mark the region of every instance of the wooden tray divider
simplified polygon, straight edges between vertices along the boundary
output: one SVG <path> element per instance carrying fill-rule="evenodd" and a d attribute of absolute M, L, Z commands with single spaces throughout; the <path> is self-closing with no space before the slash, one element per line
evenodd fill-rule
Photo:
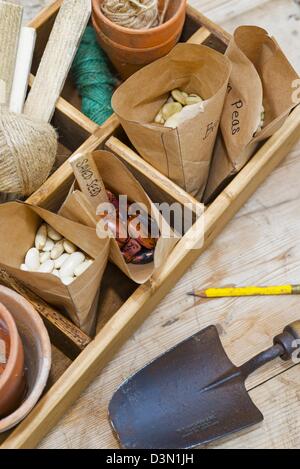
<path fill-rule="evenodd" d="M 195 244 L 191 246 L 189 232 L 178 242 L 162 269 L 146 284 L 132 289 L 133 293 L 128 297 L 131 292 L 125 284 L 126 294 L 122 300 L 120 308 L 112 316 L 110 310 L 107 318 L 101 322 L 101 327 L 94 340 L 90 339 L 53 308 L 48 305 L 0 268 L 0 282 L 15 289 L 31 302 L 42 316 L 50 332 L 53 342 L 69 357 L 75 359 L 65 372 L 44 396 L 32 412 L 4 441 L 1 448 L 6 449 L 34 448 L 47 432 L 54 426 L 65 411 L 110 360 L 120 347 L 134 332 L 185 272 L 225 227 L 239 209 L 284 157 L 300 137 L 300 105 L 291 114 L 281 129 L 263 145 L 251 160 L 212 204 L 205 211 L 203 216 L 195 220 L 192 238 Z M 172 182 L 149 165 L 133 150 L 122 141 L 119 122 L 117 116 L 113 114 L 100 128 L 64 98 L 59 98 L 56 108 L 55 123 L 67 134 L 74 134 L 74 129 L 78 129 L 80 136 L 75 139 L 75 143 L 67 138 L 70 143 L 69 150 L 75 153 L 91 151 L 106 147 L 112 151 L 128 166 L 143 179 L 147 179 L 160 196 L 166 194 L 182 204 L 193 203 L 195 212 L 201 204 Z M 203 43 L 224 52 L 231 37 L 227 32 L 193 8 L 188 5 L 188 18 L 182 39 L 194 43 Z M 73 173 L 70 165 L 67 160 L 27 202 L 51 209 L 61 202 L 73 179 Z M 36 67 L 48 37 L 50 29 L 63 0 L 58 0 L 42 11 L 30 25 L 38 30 L 38 49 L 34 65 Z M 77 142 L 81 143 L 74 152 Z M 204 227 L 204 241 L 201 245 Z"/>
<path fill-rule="evenodd" d="M 69 358 L 73 360 L 78 356 L 91 341 L 92 339 L 83 332 L 75 325 L 64 316 L 51 306 L 17 280 L 6 271 L 0 268 L 0 284 L 13 289 L 31 303 L 32 305 L 41 316 L 46 326 L 50 336 L 51 342 Z"/>
<path fill-rule="evenodd" d="M 77 399 L 80 394 L 112 357 L 119 348 L 133 333 L 184 273 L 217 236 L 240 208 L 266 178 L 269 174 L 282 160 L 299 138 L 300 132 L 300 106 L 293 112 L 279 131 L 262 147 L 248 164 L 230 184 L 227 188 L 205 212 L 204 245 L 195 249 L 187 249 L 187 237 L 182 238 L 174 249 L 160 274 L 146 284 L 139 287 L 78 357 L 63 375 L 43 398 L 29 416 L 12 434 L 2 445 L 3 449 L 16 448 L 33 448 L 59 419 L 62 413 Z M 202 229 L 203 220 L 198 219 L 192 229 Z"/>
<path fill-rule="evenodd" d="M 203 205 L 192 196 L 186 192 L 180 187 L 158 171 L 138 155 L 135 151 L 131 149 L 117 138 L 113 136 L 106 141 L 105 146 L 119 157 L 125 162 L 129 164 L 131 168 L 133 168 L 155 183 L 155 185 L 165 191 L 168 191 L 179 202 L 183 205 L 190 203 L 193 211 L 196 213 L 198 207 L 200 212 L 203 206 Z"/>

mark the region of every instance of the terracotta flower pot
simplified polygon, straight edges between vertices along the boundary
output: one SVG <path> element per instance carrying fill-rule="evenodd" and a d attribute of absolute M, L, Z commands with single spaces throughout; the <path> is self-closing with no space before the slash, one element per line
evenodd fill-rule
<path fill-rule="evenodd" d="M 123 79 L 126 79 L 138 70 L 145 66 L 166 55 L 171 51 L 178 41 L 182 31 L 182 27 L 175 31 L 173 36 L 164 43 L 162 43 L 157 46 L 145 49 L 133 48 L 127 47 L 116 43 L 103 34 L 98 25 L 96 24 L 94 16 L 92 16 L 92 20 L 95 31 L 96 31 L 99 44 L 106 53 L 110 59 L 110 60 L 120 74 Z"/>
<path fill-rule="evenodd" d="M 9 347 L 9 351 L 3 373 L 0 376 L 0 418 L 6 416 L 14 411 L 20 404 L 25 392 L 24 363 L 24 354 L 23 347 L 17 328 L 16 324 L 11 314 L 5 306 L 0 302 L 0 319 L 1 325 L 7 333 L 8 341 L 6 344 L 7 348 Z"/>
<path fill-rule="evenodd" d="M 186 12 L 186 6 L 187 0 L 171 0 L 165 20 L 165 21 L 162 25 L 146 30 L 137 30 L 124 27 L 118 25 L 109 20 L 101 11 L 101 4 L 104 0 L 92 0 L 94 21 L 98 26 L 102 33 L 115 43 L 123 45 L 128 47 L 141 49 L 154 47 L 167 42 L 172 37 L 174 37 L 178 30 L 183 28 Z M 160 12 L 163 8 L 164 2 L 160 0 L 159 4 L 160 8 Z"/>
<path fill-rule="evenodd" d="M 27 416 L 36 404 L 44 389 L 49 375 L 51 364 L 51 345 L 47 331 L 39 315 L 28 301 L 13 291 L 0 285 L 0 301 L 10 312 L 15 322 L 23 345 L 25 360 L 26 393 L 20 406 L 14 411 L 0 420 L 0 433 L 8 430 L 16 425 Z"/>

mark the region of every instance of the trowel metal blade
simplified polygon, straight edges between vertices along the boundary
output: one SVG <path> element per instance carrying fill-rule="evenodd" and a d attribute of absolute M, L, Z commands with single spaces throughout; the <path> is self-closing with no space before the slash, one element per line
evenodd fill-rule
<path fill-rule="evenodd" d="M 125 382 L 116 392 L 109 405 L 109 414 L 112 426 L 122 447 L 130 449 L 187 449 L 207 443 L 260 422 L 264 417 L 250 399 L 238 368 L 234 366 L 227 356 L 221 343 L 217 330 L 214 326 L 210 326 L 181 343 L 158 358 Z"/>

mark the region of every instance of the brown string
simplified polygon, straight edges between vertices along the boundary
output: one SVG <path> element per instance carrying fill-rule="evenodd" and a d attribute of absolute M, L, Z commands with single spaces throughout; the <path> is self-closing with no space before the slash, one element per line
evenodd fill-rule
<path fill-rule="evenodd" d="M 159 23 L 159 19 L 158 0 L 104 0 L 101 6 L 103 14 L 111 21 L 121 26 L 133 29 L 149 29 L 158 25 Z"/>

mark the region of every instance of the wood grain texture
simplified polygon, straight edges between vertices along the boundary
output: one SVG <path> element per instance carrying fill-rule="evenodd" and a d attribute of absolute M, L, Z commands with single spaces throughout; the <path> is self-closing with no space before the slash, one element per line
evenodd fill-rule
<path fill-rule="evenodd" d="M 91 13 L 91 4 L 90 0 L 65 0 L 60 9 L 43 56 L 35 79 L 24 107 L 24 114 L 33 116 L 37 119 L 47 122 L 51 120 L 55 107 L 56 102 L 62 90 L 73 60 Z M 56 73 L 48 73 L 53 69 Z"/>
<path fill-rule="evenodd" d="M 194 230 L 197 234 L 192 245 L 185 236 L 177 245 L 159 274 L 146 284 L 138 288 L 102 329 L 91 344 L 85 349 L 51 390 L 39 403 L 26 420 L 16 429 L 8 440 L 3 444 L 3 448 L 27 448 L 34 447 L 39 441 L 57 421 L 62 412 L 66 410 L 79 396 L 86 386 L 107 363 L 121 346 L 127 338 L 131 338 L 137 328 L 184 273 L 202 253 L 206 254 L 208 247 L 224 227 L 260 184 L 278 164 L 286 154 L 287 149 L 293 145 L 300 135 L 300 108 L 297 108 L 284 125 L 281 130 L 268 141 L 214 203 L 205 211 L 205 230 L 203 247 L 199 246 L 200 231 L 202 224 L 201 220 L 196 221 Z M 260 322 L 261 310 L 255 318 L 246 315 L 243 324 L 247 331 Z M 272 316 L 267 323 L 277 329 L 275 335 L 282 329 L 272 311 Z M 159 353 L 153 346 L 154 336 L 157 340 L 156 332 L 150 329 L 151 335 L 151 353 Z M 169 337 L 165 336 L 161 344 L 165 348 L 168 343 L 168 339 L 178 339 L 178 333 Z M 239 340 L 241 336 L 239 321 L 235 320 L 232 327 L 236 329 Z M 166 325 L 174 324 L 173 317 L 176 307 L 171 307 L 172 314 Z M 274 331 L 265 335 L 264 346 L 274 335 Z M 135 349 L 134 364 L 138 361 L 139 353 Z M 229 325 L 225 323 L 222 329 L 229 333 Z M 258 340 L 251 338 L 250 343 L 254 343 L 257 348 Z M 124 361 L 122 369 L 127 369 L 128 362 Z M 244 343 L 239 351 L 247 351 Z M 186 333 L 186 321 L 181 332 Z M 298 318 L 298 311 L 294 311 L 297 316 L 291 320 Z M 265 329 L 257 329 L 256 334 Z M 143 340 L 143 350 L 147 341 Z M 117 378 L 122 380 L 123 376 L 118 375 Z M 254 379 L 259 379 L 259 372 Z M 274 376 L 274 368 L 272 374 L 268 377 Z M 225 315 L 222 309 L 221 316 Z M 176 305 L 179 303 L 177 296 Z"/>
<path fill-rule="evenodd" d="M 60 423 L 41 444 L 40 448 L 116 448 L 117 444 L 113 436 L 107 420 L 107 406 L 112 393 L 123 380 L 161 352 L 204 327 L 213 323 L 217 324 L 225 347 L 232 359 L 239 364 L 271 343 L 271 339 L 285 324 L 299 317 L 297 298 L 275 298 L 224 299 L 210 302 L 198 301 L 186 296 L 186 292 L 193 288 L 205 287 L 214 284 L 224 284 L 273 283 L 299 280 L 300 264 L 298 245 L 300 226 L 297 216 L 300 196 L 299 179 L 300 144 L 298 144 L 279 168 L 272 173 L 260 190 L 256 192 L 222 234 L 188 271 L 184 277 L 175 285 L 177 277 L 192 264 L 193 255 L 189 256 L 183 264 L 181 246 L 175 252 L 170 265 L 166 266 L 161 278 L 156 280 L 150 292 L 140 288 L 138 297 L 132 297 L 136 302 L 143 301 L 145 295 L 150 295 L 149 311 L 143 309 L 142 315 L 146 315 L 167 289 L 173 287 L 173 291 L 158 306 L 137 333 L 133 334 L 114 359 L 67 413 Z M 213 447 L 274 447 L 299 448 L 299 393 L 297 389 L 299 382 L 295 376 L 299 369 L 277 361 L 251 377 L 247 384 L 255 401 L 266 414 L 265 423 L 252 432 L 218 443 Z M 223 195 L 223 199 L 209 211 L 207 238 L 207 245 L 264 178 L 279 162 L 285 151 L 286 127 L 280 134 L 275 147 L 273 138 L 247 169 Z M 81 358 L 81 368 L 70 370 L 75 374 L 82 373 L 86 378 L 111 356 L 118 344 L 116 334 L 110 348 L 104 340 L 98 342 L 96 348 L 97 358 L 85 369 L 85 354 Z M 118 333 L 119 321 L 112 321 L 106 328 L 106 338 Z M 293 129 L 288 125 L 290 146 L 298 139 L 298 123 Z M 72 380 L 67 379 L 64 384 L 69 387 L 69 397 L 72 401 L 80 392 L 79 388 L 72 389 Z M 31 423 L 34 432 L 38 427 L 44 435 L 45 429 L 40 423 L 38 414 L 34 414 Z M 275 35 L 278 27 L 264 10 L 265 26 L 270 27 Z M 121 310 L 125 317 L 120 316 L 124 322 L 135 312 L 131 303 Z M 50 420 L 56 421 L 58 408 L 67 404 L 62 401 L 52 401 L 54 410 Z M 286 0 L 285 35 L 289 25 L 288 16 L 292 2 Z M 137 322 L 132 319 L 129 324 L 131 334 L 137 326 Z M 178 267 L 176 278 L 168 276 L 169 271 Z M 92 146 L 96 143 L 94 134 L 89 140 Z M 160 288 L 161 279 L 167 281 L 164 288 Z M 22 428 L 15 441 L 22 440 Z M 273 151 L 275 155 L 271 162 L 268 157 Z M 195 0 L 194 4 L 200 4 L 201 0 Z M 285 2 L 277 0 L 276 4 Z"/>
<path fill-rule="evenodd" d="M 42 441 L 41 448 L 117 448 L 116 443 L 107 420 L 107 406 L 112 393 L 123 380 L 161 352 L 211 323 L 218 324 L 223 343 L 232 359 L 239 364 L 269 344 L 272 336 L 291 320 L 296 319 L 299 311 L 297 298 L 280 298 L 223 299 L 210 302 L 193 300 L 184 294 L 192 288 L 205 287 L 216 283 L 222 285 L 233 284 L 268 283 L 300 280 L 300 258 L 297 246 L 300 233 L 300 224 L 297 216 L 300 199 L 299 173 L 300 169 L 300 143 L 291 152 L 289 156 L 247 203 L 226 229 L 174 287 L 172 291 L 159 305 L 141 327 L 118 353 L 116 357 L 71 408 L 57 427 Z M 286 371 L 286 365 L 279 361 L 261 370 L 247 384 L 253 398 L 265 415 L 265 422 L 258 428 L 212 447 L 249 448 L 300 448 L 299 377 L 299 366 Z M 297 48 L 292 46 L 299 39 L 291 33 L 299 22 L 288 18 L 298 7 L 293 2 L 280 2 L 280 7 L 285 3 L 285 13 L 280 15 L 275 7 L 269 15 L 267 8 L 262 7 L 251 11 L 250 20 L 253 24 L 257 20 L 275 34 L 280 43 L 286 44 L 286 52 L 295 57 L 295 64 L 299 71 L 300 63 L 296 56 Z M 224 24 L 230 31 L 240 22 L 238 17 Z M 202 0 L 194 0 L 193 5 L 201 8 Z M 241 21 L 246 22 L 249 17 L 246 13 Z"/>
<path fill-rule="evenodd" d="M 12 86 L 19 38 L 23 9 L 21 6 L 16 4 L 0 1 L 0 104 L 9 104 L 10 95 Z"/>
<path fill-rule="evenodd" d="M 12 288 L 30 302 L 42 318 L 46 326 L 53 344 L 60 349 L 63 349 L 64 353 L 70 358 L 75 359 L 91 341 L 91 339 L 60 313 L 41 299 L 34 293 L 29 290 L 20 282 L 14 278 L 4 270 L 0 268 L 0 283 L 7 287 Z"/>
<path fill-rule="evenodd" d="M 181 204 L 190 204 L 194 212 L 196 212 L 198 207 L 201 214 L 202 212 L 202 205 L 193 197 L 187 193 L 181 188 L 175 184 L 169 179 L 150 165 L 126 145 L 121 142 L 120 140 L 113 136 L 106 142 L 106 147 L 118 156 L 125 162 L 130 164 L 130 167 L 134 168 L 141 174 L 155 182 L 155 183 L 160 189 L 166 193 L 172 194 Z M 202 33 L 200 38 L 203 39 Z"/>

